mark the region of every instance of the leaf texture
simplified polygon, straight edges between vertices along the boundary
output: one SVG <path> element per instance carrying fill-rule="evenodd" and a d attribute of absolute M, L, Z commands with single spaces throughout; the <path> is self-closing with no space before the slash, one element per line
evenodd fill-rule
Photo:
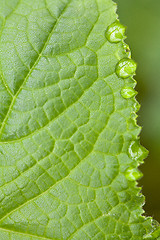
<path fill-rule="evenodd" d="M 132 76 L 125 79 L 118 77 L 115 70 L 116 66 L 121 59 L 129 57 L 124 42 L 110 43 L 105 36 L 106 28 L 117 19 L 116 5 L 110 0 L 0 0 L 0 160 L 0 239 L 7 240 L 36 240 L 40 239 L 75 240 L 139 240 L 146 239 L 154 229 L 151 219 L 141 216 L 144 199 L 136 185 L 136 181 L 131 181 L 126 174 L 128 167 L 136 169 L 142 160 L 129 154 L 129 149 L 132 141 L 137 140 L 140 130 L 136 123 L 136 113 L 137 103 L 134 97 L 126 99 L 121 96 L 121 89 L 127 85 L 130 89 L 136 87 Z"/>

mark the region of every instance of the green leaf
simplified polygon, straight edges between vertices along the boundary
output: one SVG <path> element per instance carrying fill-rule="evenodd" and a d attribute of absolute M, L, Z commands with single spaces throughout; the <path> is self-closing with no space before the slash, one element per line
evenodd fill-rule
<path fill-rule="evenodd" d="M 141 216 L 144 197 L 139 193 L 140 189 L 136 185 L 136 181 L 141 175 L 137 168 L 146 155 L 146 150 L 139 145 L 138 137 L 140 130 L 136 123 L 136 111 L 138 106 L 133 94 L 130 98 L 123 98 L 120 91 L 124 88 L 133 89 L 136 84 L 132 77 L 134 73 L 136 64 L 130 58 L 128 47 L 124 44 L 122 36 L 124 27 L 117 22 L 116 5 L 110 0 L 18 0 L 0 0 L 0 109 L 0 234 L 0 238 L 6 240 L 36 240 L 40 239 L 97 240 L 141 240 L 151 236 L 155 228 L 152 224 L 152 219 Z"/>

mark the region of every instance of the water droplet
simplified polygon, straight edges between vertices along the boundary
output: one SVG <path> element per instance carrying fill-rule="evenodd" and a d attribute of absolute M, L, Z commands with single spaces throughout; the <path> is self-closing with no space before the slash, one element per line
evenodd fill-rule
<path fill-rule="evenodd" d="M 153 228 L 150 233 L 146 234 L 144 237 L 145 240 L 150 240 L 157 239 L 160 235 L 160 226 L 158 222 L 152 219 L 152 226 Z"/>
<path fill-rule="evenodd" d="M 138 92 L 133 89 L 134 88 L 128 87 L 127 86 L 125 87 L 121 90 L 121 94 L 123 98 L 128 99 L 134 97 L 137 93 Z"/>
<path fill-rule="evenodd" d="M 106 31 L 105 35 L 109 42 L 113 43 L 117 43 L 121 41 L 123 38 L 124 40 L 125 28 L 118 20 L 116 21 L 109 26 Z"/>
<path fill-rule="evenodd" d="M 143 175 L 138 169 L 130 167 L 130 168 L 127 169 L 125 173 L 126 178 L 130 181 L 134 181 L 140 179 Z"/>
<path fill-rule="evenodd" d="M 137 112 L 138 112 L 140 108 L 140 104 L 136 101 L 134 105 L 134 111 Z"/>
<path fill-rule="evenodd" d="M 135 160 L 140 162 L 144 162 L 143 161 L 148 155 L 148 151 L 142 146 L 140 144 L 138 140 L 133 141 L 131 142 L 128 150 L 129 154 L 130 157 Z"/>
<path fill-rule="evenodd" d="M 118 77 L 123 78 L 124 78 L 124 79 L 129 77 L 133 75 L 135 73 L 137 66 L 137 65 L 133 60 L 128 58 L 123 58 L 125 59 L 121 59 L 116 66 L 116 73 Z"/>
<path fill-rule="evenodd" d="M 123 41 L 123 45 L 125 52 L 126 53 L 128 58 L 131 58 L 131 52 L 129 46 L 124 42 Z"/>

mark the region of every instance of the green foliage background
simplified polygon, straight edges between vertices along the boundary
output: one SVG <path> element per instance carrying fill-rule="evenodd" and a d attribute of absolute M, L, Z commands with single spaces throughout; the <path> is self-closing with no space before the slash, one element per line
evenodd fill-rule
<path fill-rule="evenodd" d="M 118 13 L 121 21 L 127 28 L 127 38 L 126 42 L 129 43 L 132 52 L 132 56 L 138 64 L 137 74 L 135 78 L 138 82 L 137 87 L 139 93 L 137 98 L 141 104 L 141 108 L 139 114 L 138 123 L 143 127 L 141 135 L 141 143 L 148 149 L 150 153 L 141 169 L 144 174 L 144 176 L 139 184 L 143 186 L 143 193 L 146 197 L 146 201 L 145 210 L 147 214 L 153 216 L 155 219 L 160 221 L 160 179 L 159 175 L 160 171 L 160 0 L 117 0 L 115 1 L 118 5 Z"/>

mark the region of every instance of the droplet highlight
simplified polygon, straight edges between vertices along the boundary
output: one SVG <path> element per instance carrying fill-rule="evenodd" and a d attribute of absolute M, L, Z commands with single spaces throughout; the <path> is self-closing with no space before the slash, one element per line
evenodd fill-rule
<path fill-rule="evenodd" d="M 130 144 L 128 151 L 130 158 L 131 158 L 137 161 L 142 162 L 143 162 L 143 161 L 148 155 L 148 150 L 147 150 L 142 146 L 140 144 L 138 140 L 134 140 L 136 141 L 132 141 Z"/>
<path fill-rule="evenodd" d="M 116 21 L 109 26 L 106 31 L 105 35 L 108 41 L 112 43 L 117 43 L 123 40 L 125 36 L 124 37 L 125 32 L 125 28 L 118 20 Z"/>
<path fill-rule="evenodd" d="M 132 98 L 133 97 L 137 94 L 137 90 L 136 92 L 133 88 L 129 87 L 125 86 L 127 87 L 125 87 L 121 90 L 121 94 L 123 98 L 128 99 Z"/>
<path fill-rule="evenodd" d="M 125 177 L 130 181 L 134 181 L 140 179 L 143 175 L 138 169 L 130 167 L 130 168 L 127 169 L 125 173 Z"/>
<path fill-rule="evenodd" d="M 129 77 L 133 75 L 135 73 L 137 66 L 137 65 L 134 60 L 127 58 L 123 58 L 125 59 L 121 59 L 116 66 L 116 72 L 117 76 L 124 79 Z"/>

